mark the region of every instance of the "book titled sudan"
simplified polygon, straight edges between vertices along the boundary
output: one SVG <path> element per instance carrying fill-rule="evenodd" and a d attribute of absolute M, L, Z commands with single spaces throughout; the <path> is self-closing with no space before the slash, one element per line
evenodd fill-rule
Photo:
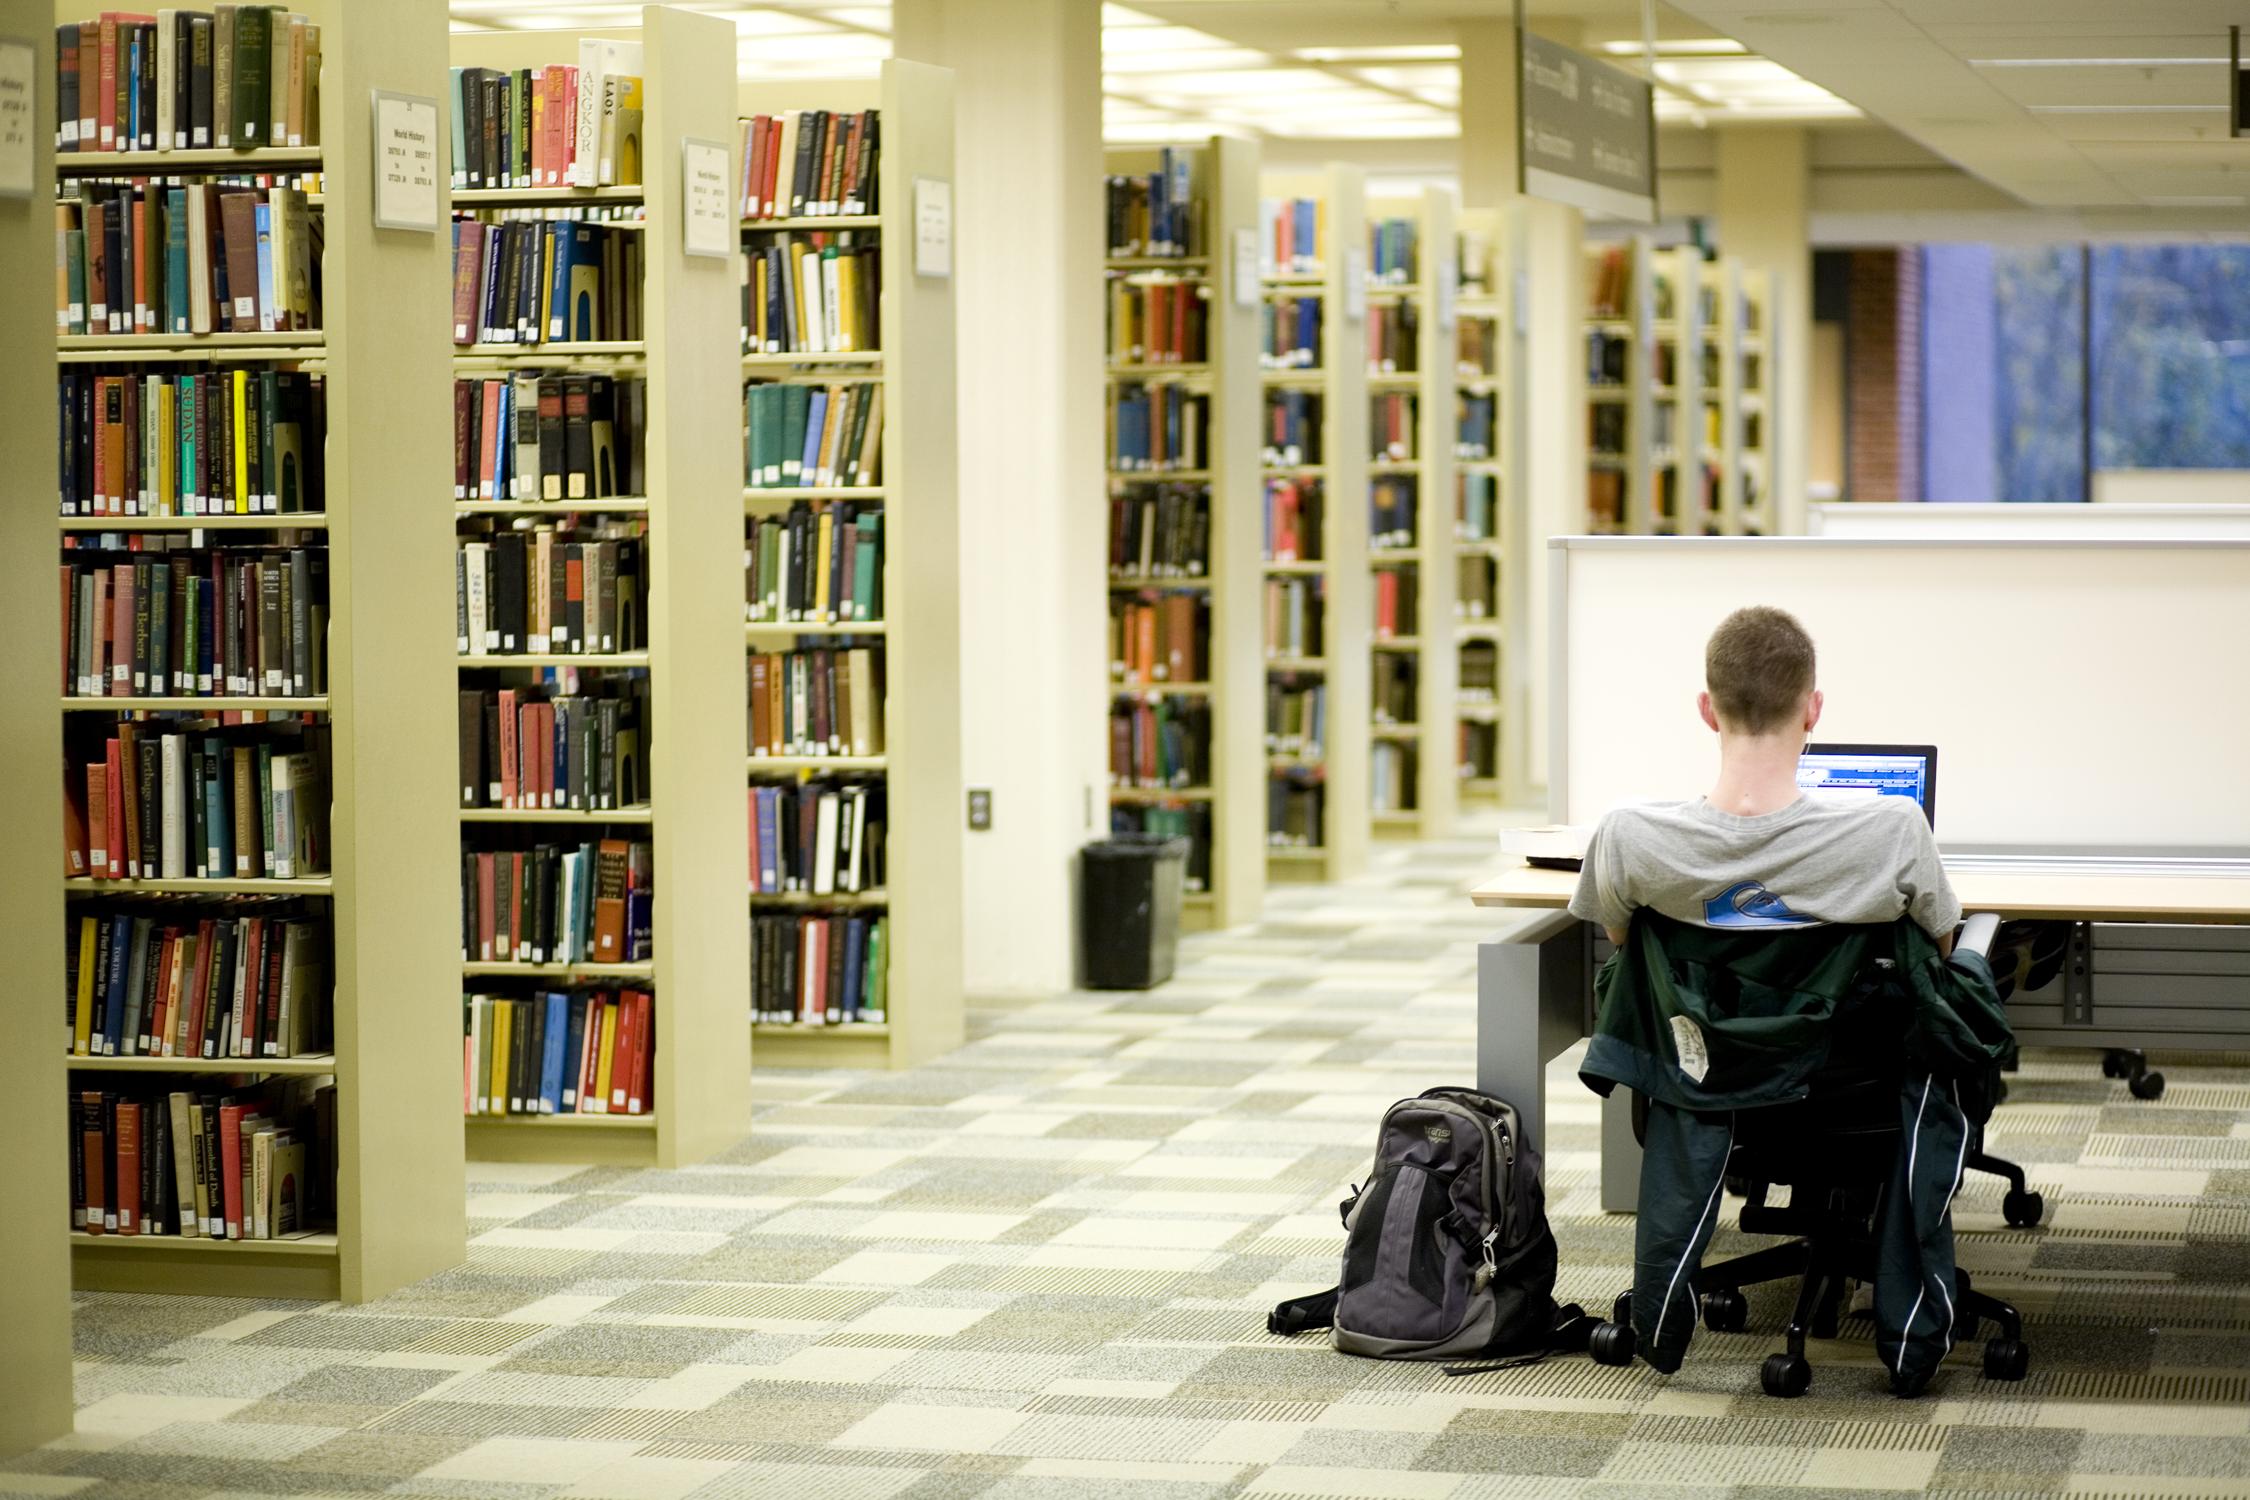
<path fill-rule="evenodd" d="M 237 368 L 219 371 L 125 375 L 62 370 L 58 383 L 60 513 L 67 516 L 99 516 L 290 515 L 324 510 L 325 383 L 319 375 L 287 370 Z"/>

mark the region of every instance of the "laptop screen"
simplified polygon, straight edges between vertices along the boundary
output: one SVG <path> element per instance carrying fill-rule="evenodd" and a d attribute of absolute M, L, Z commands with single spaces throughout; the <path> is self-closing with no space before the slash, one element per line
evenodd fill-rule
<path fill-rule="evenodd" d="M 1929 746 L 1812 744 L 1801 754 L 1797 776 L 1798 786 L 1808 792 L 1904 796 L 1916 798 L 1934 828 L 1936 749 Z"/>

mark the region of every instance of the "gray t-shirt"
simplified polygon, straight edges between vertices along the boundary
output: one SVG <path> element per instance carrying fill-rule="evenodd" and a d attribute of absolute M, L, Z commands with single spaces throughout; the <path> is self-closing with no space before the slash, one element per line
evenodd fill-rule
<path fill-rule="evenodd" d="M 1650 907 L 1674 919 L 1713 928 L 1781 928 L 1820 923 L 1882 923 L 1907 913 L 1935 937 L 1951 933 L 1962 910 L 1947 880 L 1930 827 L 1914 798 L 1894 796 L 1838 798 L 1805 796 L 1774 812 L 1751 817 L 1727 813 L 1702 800 L 1621 806 L 1606 813 L 1587 848 L 1581 878 L 1569 908 L 1573 914 L 1621 931 L 1636 908 Z"/>

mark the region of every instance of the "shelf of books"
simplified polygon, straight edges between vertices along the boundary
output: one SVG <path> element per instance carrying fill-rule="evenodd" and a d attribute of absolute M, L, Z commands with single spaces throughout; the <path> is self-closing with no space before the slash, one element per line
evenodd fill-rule
<path fill-rule="evenodd" d="M 404 0 L 381 11 L 316 0 L 297 13 L 259 7 L 104 16 L 57 27 L 56 337 L 72 357 L 60 373 L 60 452 L 64 963 L 48 973 L 66 995 L 73 1274 L 79 1287 L 361 1300 L 445 1269 L 466 1253 L 460 1141 L 443 1117 L 457 1055 L 449 1016 L 400 1002 L 447 984 L 449 903 L 428 862 L 449 826 L 449 758 L 426 729 L 444 710 L 444 542 L 422 507 L 443 478 L 443 449 L 397 438 L 442 427 L 444 235 L 375 228 L 371 88 L 440 93 L 446 17 L 438 0 Z"/>
<path fill-rule="evenodd" d="M 950 280 L 917 275 L 913 257 L 916 182 L 952 180 L 952 73 L 895 59 L 870 83 L 741 86 L 736 101 L 742 402 L 733 420 L 744 433 L 741 603 L 748 650 L 751 971 L 746 989 L 755 1057 L 777 1063 L 905 1067 L 958 1045 L 964 1034 L 960 944 L 959 663 L 953 305 Z"/>
<path fill-rule="evenodd" d="M 733 122 L 732 27 L 712 18 L 652 5 L 637 30 L 463 34 L 451 38 L 452 396 L 460 949 L 454 960 L 458 1101 L 472 1158 L 683 1165 L 747 1134 L 748 1050 L 736 999 L 746 987 L 747 920 L 723 873 L 747 868 L 739 827 L 709 816 L 740 782 L 744 679 L 734 600 L 731 459 L 709 436 L 737 424 L 730 351 L 707 335 L 735 304 L 732 259 L 688 254 L 681 197 L 684 141 L 729 144 Z"/>
<path fill-rule="evenodd" d="M 1502 218 L 1498 210 L 1462 209 L 1458 219 L 1458 293 L 1453 351 L 1456 397 L 1454 513 L 1451 520 L 1457 582 L 1453 631 L 1456 647 L 1454 770 L 1462 803 L 1496 804 L 1502 796 L 1502 684 L 1504 565 L 1502 507 L 1512 492 L 1507 473 L 1521 446 L 1510 426 L 1509 342 Z"/>
<path fill-rule="evenodd" d="M 1771 273 L 1742 267 L 1732 276 L 1736 307 L 1725 323 L 1732 345 L 1727 362 L 1735 391 L 1730 432 L 1733 456 L 1728 475 L 1736 488 L 1727 498 L 1729 534 L 1768 535 L 1775 531 L 1770 504 L 1773 470 L 1769 414 L 1774 348 L 1770 335 Z"/>
<path fill-rule="evenodd" d="M 1315 173 L 1265 173 L 1261 180 L 1258 231 L 1263 291 L 1261 452 L 1265 627 L 1268 874 L 1271 879 L 1341 879 L 1364 865 L 1371 825 L 1369 783 L 1373 587 L 1369 569 L 1370 534 L 1361 514 L 1369 478 L 1368 328 L 1371 316 L 1369 245 L 1362 173 L 1352 166 L 1332 165 Z"/>
<path fill-rule="evenodd" d="M 1454 343 L 1457 320 L 1456 208 L 1450 190 L 1427 187 L 1411 197 L 1374 199 L 1367 204 L 1370 280 L 1366 346 L 1369 417 L 1369 543 L 1372 601 L 1370 764 L 1371 822 L 1376 833 L 1435 838 L 1451 830 L 1459 793 L 1455 744 L 1456 644 L 1455 486 L 1459 424 Z"/>
<path fill-rule="evenodd" d="M 1264 666 L 1262 648 L 1258 346 L 1261 304 L 1231 294 L 1240 277 L 1256 287 L 1257 258 L 1238 255 L 1239 235 L 1256 233 L 1258 154 L 1254 141 L 1218 136 L 1189 145 L 1109 150 L 1105 164 L 1107 247 L 1105 263 L 1111 822 L 1114 831 L 1160 833 L 1190 839 L 1183 921 L 1191 927 L 1232 926 L 1256 919 L 1265 886 Z"/>
<path fill-rule="evenodd" d="M 1652 487 L 1646 531 L 1671 535 L 1699 535 L 1716 528 L 1716 470 L 1705 461 L 1706 405 L 1701 395 L 1705 365 L 1702 349 L 1713 324 L 1705 316 L 1703 291 L 1706 262 L 1700 248 L 1684 245 L 1650 254 L 1651 342 L 1651 392 L 1650 461 Z"/>
<path fill-rule="evenodd" d="M 1669 448 L 1654 424 L 1672 421 L 1672 404 L 1655 401 L 1653 336 L 1655 280 L 1650 246 L 1644 236 L 1590 245 L 1585 248 L 1588 448 L 1588 530 L 1595 534 L 1647 534 L 1661 448 Z"/>

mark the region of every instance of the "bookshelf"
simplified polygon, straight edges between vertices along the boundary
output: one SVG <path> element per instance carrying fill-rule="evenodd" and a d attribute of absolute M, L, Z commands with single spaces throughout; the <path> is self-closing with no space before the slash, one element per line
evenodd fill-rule
<path fill-rule="evenodd" d="M 114 1088 L 136 1075 L 194 1090 L 228 1073 L 333 1086 L 334 1222 L 300 1238 L 257 1240 L 72 1234 L 72 1277 L 78 1288 L 365 1301 L 459 1263 L 466 1253 L 460 1140 L 446 1111 L 460 1075 L 454 1027 L 446 1009 L 400 1002 L 450 984 L 452 900 L 429 863 L 451 829 L 450 748 L 427 731 L 448 711 L 447 544 L 426 510 L 428 494 L 448 482 L 443 444 L 399 442 L 399 433 L 445 431 L 444 313 L 449 276 L 446 236 L 374 227 L 372 88 L 443 97 L 445 12 L 437 0 L 400 0 L 380 12 L 334 0 L 310 0 L 296 8 L 322 28 L 320 147 L 252 152 L 61 153 L 55 163 L 62 182 L 117 173 L 318 172 L 312 208 L 323 216 L 321 322 L 318 335 L 61 337 L 60 360 L 104 372 L 300 368 L 319 372 L 325 389 L 324 510 L 318 515 L 237 516 L 200 528 L 183 519 L 65 523 L 59 537 L 75 551 L 137 535 L 218 548 L 254 548 L 285 537 L 325 549 L 328 603 L 325 642 L 313 633 L 326 691 L 294 696 L 221 698 L 149 696 L 63 699 L 77 732 L 149 713 L 247 711 L 326 726 L 331 872 L 319 879 L 65 881 L 37 897 L 17 892 L 13 909 L 46 922 L 66 897 L 77 913 L 153 894 L 203 917 L 248 911 L 278 893 L 293 896 L 325 931 L 332 1006 L 332 1053 L 291 1058 L 70 1057 L 73 1090 Z M 29 539 L 50 512 L 25 504 L 5 524 L 24 528 L 6 555 L 45 563 L 55 553 Z M 12 804 L 53 807 L 54 753 L 28 747 L 10 762 L 38 767 L 38 785 Z M 22 652 L 22 668 L 44 674 L 40 701 L 54 701 L 53 654 Z M 62 945 L 38 938 L 41 1011 L 61 972 L 44 958 Z M 14 731 L 54 736 L 56 720 L 33 709 L 9 718 Z M 52 609 L 25 636 L 53 645 Z"/>
<path fill-rule="evenodd" d="M 559 694 L 636 693 L 647 799 L 610 809 L 455 809 L 455 841 L 466 850 L 574 847 L 598 840 L 647 845 L 648 955 L 615 962 L 525 962 L 449 955 L 453 973 L 443 993 L 455 1047 L 449 1113 L 461 1116 L 463 995 L 650 994 L 655 1052 L 644 1112 L 466 1114 L 467 1152 L 479 1160 L 594 1162 L 671 1167 L 697 1162 L 749 1133 L 749 1047 L 739 1019 L 747 987 L 746 836 L 739 818 L 714 815 L 737 804 L 747 746 L 738 526 L 731 498 L 741 487 L 737 453 L 712 435 L 740 430 L 735 351 L 712 332 L 737 320 L 738 278 L 734 260 L 687 255 L 682 201 L 684 140 L 720 142 L 734 161 L 734 29 L 725 19 L 648 5 L 637 29 L 460 34 L 451 38 L 453 65 L 508 70 L 577 62 L 581 38 L 636 42 L 642 47 L 644 180 L 640 186 L 485 188 L 457 192 L 458 209 L 523 217 L 595 217 L 637 225 L 641 337 L 455 348 L 453 375 L 464 380 L 525 371 L 646 381 L 639 486 L 620 473 L 615 488 L 632 492 L 567 502 L 456 501 L 457 532 L 472 537 L 543 525 L 580 544 L 609 534 L 635 538 L 645 557 L 644 645 L 631 650 L 464 657 L 453 664 L 460 688 L 522 689 L 546 682 Z"/>
<path fill-rule="evenodd" d="M 1652 387 L 1651 467 L 1652 491 L 1647 529 L 1660 534 L 1697 535 L 1711 529 L 1715 521 L 1716 497 L 1705 455 L 1704 347 L 1711 325 L 1704 315 L 1704 257 L 1696 246 L 1679 246 L 1650 254 Z"/>
<path fill-rule="evenodd" d="M 1335 163 L 1313 173 L 1264 173 L 1259 186 L 1264 298 L 1269 324 L 1278 328 L 1307 300 L 1318 308 L 1317 360 L 1263 371 L 1267 408 L 1296 391 L 1317 397 L 1300 456 L 1261 454 L 1265 491 L 1267 625 L 1268 879 L 1343 879 L 1365 863 L 1371 826 L 1369 788 L 1372 591 L 1369 563 L 1367 326 L 1369 268 L 1364 176 L 1357 167 Z M 1292 486 L 1318 494 L 1317 526 L 1305 525 L 1307 551 L 1317 539 L 1318 557 L 1277 558 L 1274 545 L 1285 491 Z M 1317 622 L 1316 631 L 1277 639 L 1276 619 L 1286 631 L 1294 610 Z M 1292 712 L 1284 705 L 1317 688 L 1320 707 Z M 1298 808 L 1317 808 L 1318 837 L 1311 837 Z M 1299 257 L 1285 264 L 1276 253 L 1286 233 Z"/>
<path fill-rule="evenodd" d="M 1458 592 L 1455 528 L 1458 447 L 1456 206 L 1449 190 L 1431 187 L 1406 198 L 1369 198 L 1366 211 L 1377 272 L 1370 294 L 1372 327 L 1366 352 L 1370 413 L 1370 526 L 1380 525 L 1378 496 L 1412 512 L 1404 531 L 1370 538 L 1372 613 L 1370 752 L 1371 824 L 1379 834 L 1424 838 L 1444 836 L 1453 826 L 1459 795 L 1456 735 Z M 1384 249 L 1385 224 L 1399 226 Z"/>
<path fill-rule="evenodd" d="M 1771 401 L 1775 348 L 1771 336 L 1771 272 L 1743 267 L 1734 274 L 1735 311 L 1725 324 L 1733 345 L 1727 364 L 1736 386 L 1730 436 L 1735 460 L 1729 474 L 1739 486 L 1729 524 L 1745 534 L 1766 535 L 1775 532 L 1771 503 L 1773 476 Z"/>
<path fill-rule="evenodd" d="M 1497 209 L 1462 209 L 1457 228 L 1459 279 L 1453 359 L 1460 420 L 1455 437 L 1455 507 L 1449 532 L 1454 539 L 1456 585 L 1455 772 L 1462 804 L 1497 805 L 1502 798 L 1505 613 L 1521 591 L 1506 588 L 1506 517 L 1519 484 L 1510 471 L 1522 461 L 1514 373 L 1522 357 L 1511 336 L 1504 215 Z"/>
<path fill-rule="evenodd" d="M 1644 534 L 1650 530 L 1657 458 L 1651 427 L 1656 417 L 1653 374 L 1654 274 L 1651 247 L 1643 236 L 1585 246 L 1588 452 L 1588 531 L 1595 534 Z"/>
<path fill-rule="evenodd" d="M 1144 184 L 1171 160 L 1188 180 L 1187 242 L 1170 253 L 1108 255 L 1103 274 L 1111 328 L 1107 344 L 1109 561 L 1112 647 L 1108 663 L 1112 720 L 1111 823 L 1115 829 L 1174 833 L 1184 827 L 1196 841 L 1182 921 L 1191 928 L 1228 927 L 1254 920 L 1262 905 L 1266 875 L 1266 775 L 1262 721 L 1264 691 L 1259 431 L 1260 305 L 1235 295 L 1238 285 L 1257 285 L 1258 261 L 1237 256 L 1239 234 L 1257 232 L 1258 149 L 1254 141 L 1221 135 L 1169 148 L 1112 148 L 1104 158 L 1111 187 L 1129 197 L 1124 178 Z M 1170 786 L 1141 786 L 1130 762 L 1134 726 L 1145 728 L 1167 710 L 1167 699 L 1204 711 L 1204 775 Z M 1162 400 L 1170 386 L 1203 403 L 1195 466 L 1137 468 L 1127 433 L 1138 402 Z M 1186 680 L 1153 674 L 1148 663 L 1126 660 L 1140 617 L 1171 607 L 1198 612 L 1201 666 Z M 1154 558 L 1154 522 L 1177 498 L 1201 505 L 1206 544 L 1189 571 L 1145 572 L 1133 539 L 1148 530 Z M 1144 312 L 1168 317 L 1182 295 L 1195 301 L 1179 318 L 1202 323 L 1203 349 L 1173 350 L 1167 330 L 1155 329 L 1165 360 L 1137 359 L 1127 331 Z"/>
<path fill-rule="evenodd" d="M 65 987 L 64 902 L 48 859 L 27 857 L 0 862 L 0 893 L 16 958 L 16 992 L 0 1008 L 0 1047 L 12 1060 L 16 1085 L 0 1094 L 0 1133 L 10 1142 L 17 1208 L 0 1221 L 0 1324 L 10 1331 L 10 1358 L 0 1362 L 0 1455 L 30 1448 L 69 1433 L 73 1424 L 70 1242 L 60 1233 L 71 1204 L 64 1111 L 65 1063 L 57 1054 L 51 998 Z M 0 626 L 19 647 L 0 658 L 0 678 L 12 708 L 0 718 L 0 799 L 35 837 L 51 838 L 64 820 L 55 763 L 63 726 L 55 696 L 55 668 L 63 648 L 52 603 L 54 542 L 47 506 L 32 495 L 54 489 L 31 478 L 56 474 L 54 417 L 56 366 L 43 352 L 55 337 L 53 309 L 54 228 L 51 208 L 38 196 L 0 200 L 0 341 L 14 353 L 0 367 L 0 463 L 31 492 L 0 508 Z M 35 47 L 35 96 L 47 115 L 55 62 L 51 10 L 20 0 L 6 0 L 4 30 Z M 54 145 L 48 120 L 32 131 L 32 181 L 52 180 Z"/>
<path fill-rule="evenodd" d="M 882 755 L 749 756 L 750 788 L 824 781 L 879 784 L 887 812 L 883 885 L 848 895 L 750 894 L 747 908 L 754 919 L 826 914 L 886 921 L 888 954 L 884 1020 L 820 1024 L 748 1020 L 756 1061 L 789 1065 L 907 1067 L 960 1045 L 965 1033 L 962 970 L 961 678 L 953 281 L 916 275 L 914 257 L 915 182 L 954 180 L 953 75 L 948 69 L 890 59 L 875 81 L 741 85 L 733 97 L 740 120 L 810 110 L 880 113 L 875 213 L 744 218 L 740 228 L 746 258 L 787 240 L 838 232 L 875 248 L 879 268 L 878 349 L 825 354 L 743 353 L 737 374 L 743 394 L 761 385 L 879 386 L 882 418 L 879 483 L 870 486 L 747 486 L 739 453 L 733 485 L 745 498 L 733 537 L 738 556 L 756 518 L 783 516 L 795 502 L 846 502 L 881 516 L 881 619 L 869 622 L 743 622 L 746 579 L 733 579 L 737 640 L 758 654 L 857 644 L 869 651 L 881 677 Z M 729 430 L 746 431 L 755 395 L 738 394 Z M 739 1028 L 752 991 L 744 984 L 728 995 Z M 737 761 L 732 798 L 744 798 L 743 762 Z"/>

